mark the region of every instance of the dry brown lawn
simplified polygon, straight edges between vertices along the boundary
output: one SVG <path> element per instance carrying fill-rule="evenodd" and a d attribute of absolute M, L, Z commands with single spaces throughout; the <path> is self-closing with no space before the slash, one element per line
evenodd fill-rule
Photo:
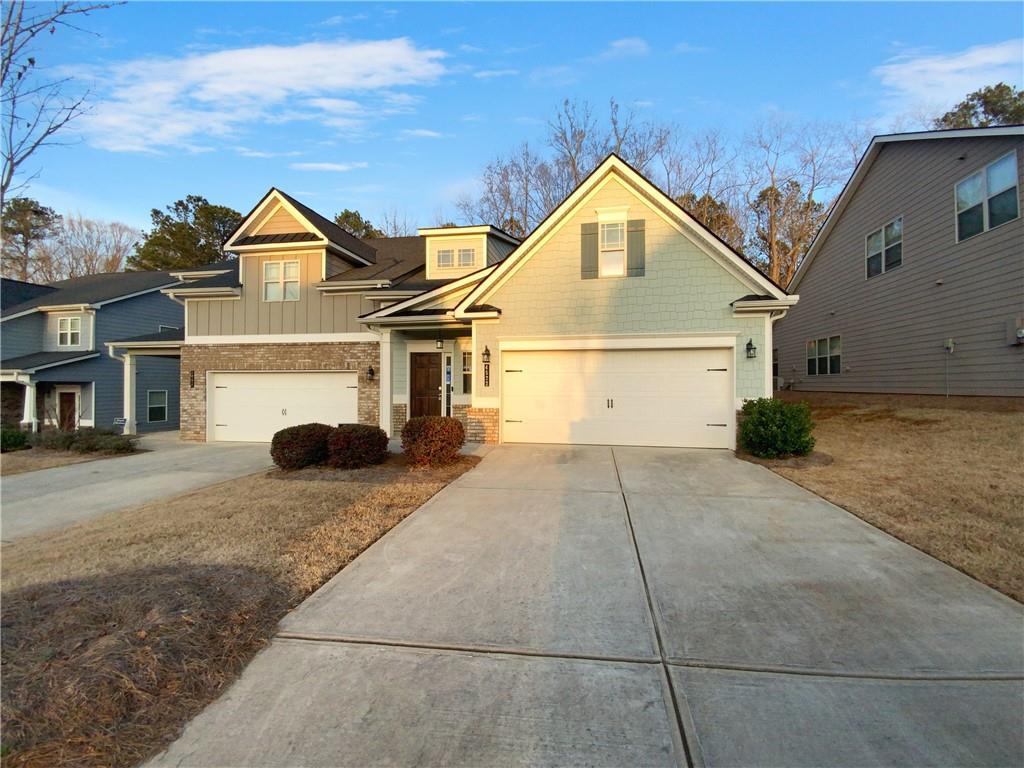
<path fill-rule="evenodd" d="M 0 475 L 9 476 L 22 473 L 80 463 L 107 458 L 112 458 L 115 454 L 84 454 L 75 452 L 54 450 L 39 448 L 28 449 L 0 454 Z"/>
<path fill-rule="evenodd" d="M 1021 470 L 1024 453 L 1024 402 L 1014 399 L 786 392 L 782 398 L 810 403 L 815 421 L 816 452 L 806 459 L 763 462 L 779 473 L 904 541 L 1024 603 L 1024 474 Z"/>
<path fill-rule="evenodd" d="M 410 469 L 399 456 L 379 467 L 348 472 L 317 469 L 249 476 L 13 543 L 3 547 L 2 580 L 3 766 L 130 766 L 163 747 L 240 672 L 245 663 L 267 642 L 281 616 L 478 459 L 466 458 L 444 469 Z"/>

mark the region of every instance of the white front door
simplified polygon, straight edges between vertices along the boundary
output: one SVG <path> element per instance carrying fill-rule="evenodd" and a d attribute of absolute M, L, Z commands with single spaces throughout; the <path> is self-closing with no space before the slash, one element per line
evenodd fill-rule
<path fill-rule="evenodd" d="M 217 441 L 270 442 L 275 432 L 288 426 L 316 422 L 335 426 L 341 423 L 354 423 L 358 421 L 358 374 L 354 372 L 227 372 L 210 374 L 209 389 L 211 395 L 208 411 L 211 439 Z"/>
<path fill-rule="evenodd" d="M 501 438 L 505 442 L 629 445 L 717 448 L 733 448 L 735 425 L 733 386 L 734 350 L 726 349 L 681 349 L 504 351 L 500 362 L 502 374 Z"/>

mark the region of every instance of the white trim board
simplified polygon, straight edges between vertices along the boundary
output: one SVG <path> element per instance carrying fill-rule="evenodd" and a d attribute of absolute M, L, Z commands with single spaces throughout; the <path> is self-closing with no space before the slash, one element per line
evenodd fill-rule
<path fill-rule="evenodd" d="M 555 337 L 524 339 L 498 339 L 499 351 L 615 350 L 628 349 L 678 349 L 701 348 L 735 348 L 737 344 L 737 334 L 721 333 L 702 333 L 689 335 L 659 336 L 565 337 Z"/>
<path fill-rule="evenodd" d="M 318 343 L 359 342 L 380 342 L 380 334 L 373 332 L 353 332 L 349 333 L 299 334 L 271 334 L 186 336 L 181 346 L 200 345 L 273 344 Z"/>

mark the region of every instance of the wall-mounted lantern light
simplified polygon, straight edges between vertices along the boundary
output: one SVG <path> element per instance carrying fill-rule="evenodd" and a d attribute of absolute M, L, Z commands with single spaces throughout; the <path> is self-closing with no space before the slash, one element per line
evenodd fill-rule
<path fill-rule="evenodd" d="M 751 359 L 756 358 L 757 350 L 756 346 L 753 344 L 752 339 L 748 339 L 746 346 L 746 358 Z"/>
<path fill-rule="evenodd" d="M 375 377 L 375 370 L 371 365 L 367 370 L 367 380 L 372 382 Z"/>
<path fill-rule="evenodd" d="M 443 340 L 439 339 L 437 339 L 435 343 L 435 348 L 439 350 L 443 350 Z"/>
<path fill-rule="evenodd" d="M 485 345 L 485 349 L 482 354 L 482 362 L 485 364 L 489 364 L 491 360 L 491 354 L 488 347 Z"/>
<path fill-rule="evenodd" d="M 489 349 L 486 345 L 482 355 L 482 359 L 484 366 L 484 387 L 490 387 L 490 366 L 491 354 Z"/>

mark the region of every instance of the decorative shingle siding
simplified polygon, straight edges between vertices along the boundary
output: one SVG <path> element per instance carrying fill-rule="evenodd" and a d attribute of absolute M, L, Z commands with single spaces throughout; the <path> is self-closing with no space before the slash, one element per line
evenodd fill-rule
<path fill-rule="evenodd" d="M 765 366 L 770 364 L 770 350 L 765 350 L 763 317 L 733 317 L 731 303 L 752 290 L 710 256 L 701 245 L 669 225 L 641 198 L 614 179 L 575 212 L 538 252 L 486 301 L 501 308 L 500 323 L 476 323 L 477 351 L 489 346 L 496 364 L 492 369 L 489 387 L 483 386 L 482 376 L 476 383 L 477 396 L 494 397 L 499 396 L 500 370 L 499 338 L 571 335 L 608 335 L 712 332 L 736 336 L 736 398 L 753 398 L 765 395 Z M 629 206 L 628 220 L 645 219 L 646 264 L 645 277 L 580 279 L 580 224 L 597 222 L 596 207 Z M 750 338 L 760 351 L 756 359 L 746 359 L 744 348 Z"/>
<path fill-rule="evenodd" d="M 959 181 L 1015 148 L 1017 153 L 1019 210 L 1024 211 L 1024 141 L 1019 137 L 922 140 L 885 144 L 797 287 L 801 301 L 777 324 L 775 338 L 780 355 L 780 376 L 800 390 L 945 394 L 947 365 L 950 394 L 1024 396 L 1024 347 L 1012 345 L 1007 326 L 1024 313 L 1024 219 L 1020 218 L 957 244 L 953 186 Z M 867 280 L 865 273 L 865 237 L 899 215 L 903 217 L 902 266 Z M 831 335 L 842 336 L 842 374 L 810 377 L 806 373 L 806 342 Z M 946 354 L 943 343 L 950 337 L 956 342 L 953 355 Z"/>
<path fill-rule="evenodd" d="M 207 430 L 207 372 L 214 371 L 307 371 L 349 370 L 358 371 L 358 418 L 360 423 L 377 425 L 379 421 L 379 379 L 367 380 L 367 369 L 371 366 L 380 370 L 379 344 L 375 342 L 335 343 L 193 345 L 187 344 L 182 347 L 181 364 L 181 435 L 184 440 L 206 441 Z M 191 374 L 194 370 L 195 386 L 190 388 Z"/>

